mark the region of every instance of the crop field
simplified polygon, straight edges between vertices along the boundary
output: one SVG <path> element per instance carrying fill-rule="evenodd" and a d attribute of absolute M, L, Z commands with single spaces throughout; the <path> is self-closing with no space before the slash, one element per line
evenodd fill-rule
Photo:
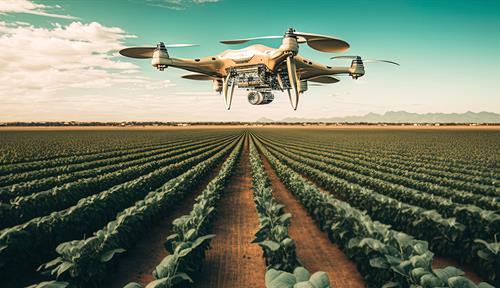
<path fill-rule="evenodd" d="M 473 288 L 500 287 L 500 129 L 463 129 L 434 128 L 428 129 L 254 127 L 213 128 L 37 130 L 0 130 L 0 287 L 137 287 L 282 288 L 432 287 Z"/>

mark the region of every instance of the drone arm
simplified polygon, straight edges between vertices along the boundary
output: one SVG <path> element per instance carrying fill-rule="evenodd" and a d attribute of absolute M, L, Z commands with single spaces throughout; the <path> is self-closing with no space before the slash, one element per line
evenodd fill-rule
<path fill-rule="evenodd" d="M 296 64 L 298 72 L 300 75 L 300 79 L 305 80 L 316 77 L 321 76 L 334 76 L 337 74 L 350 74 L 353 72 L 351 67 L 335 67 L 327 66 L 323 64 L 306 59 L 300 55 L 297 55 L 293 58 Z"/>
<path fill-rule="evenodd" d="M 214 57 L 207 57 L 199 59 L 193 59 L 171 58 L 162 58 L 160 63 L 172 67 L 186 70 L 211 76 L 218 77 L 222 76 L 224 73 L 223 69 L 223 65 Z"/>
<path fill-rule="evenodd" d="M 300 79 L 306 80 L 321 76 L 334 76 L 338 74 L 347 74 L 351 75 L 352 71 L 351 67 L 314 67 L 316 68 L 308 69 L 300 69 Z"/>

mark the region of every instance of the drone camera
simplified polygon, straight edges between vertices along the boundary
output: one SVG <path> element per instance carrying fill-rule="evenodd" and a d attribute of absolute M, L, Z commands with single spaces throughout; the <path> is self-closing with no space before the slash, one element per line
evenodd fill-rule
<path fill-rule="evenodd" d="M 271 103 L 274 99 L 274 95 L 270 92 L 266 91 L 253 91 L 248 94 L 248 100 L 251 105 L 262 105 Z"/>

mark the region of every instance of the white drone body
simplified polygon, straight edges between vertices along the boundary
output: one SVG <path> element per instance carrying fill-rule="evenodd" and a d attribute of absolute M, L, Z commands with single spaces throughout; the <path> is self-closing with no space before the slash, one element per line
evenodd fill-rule
<path fill-rule="evenodd" d="M 297 32 L 291 28 L 282 36 L 270 36 L 221 41 L 225 44 L 240 44 L 252 40 L 267 38 L 283 38 L 281 46 L 277 49 L 258 44 L 237 50 L 227 50 L 215 56 L 193 59 L 182 59 L 169 57 L 167 47 L 182 47 L 195 46 L 190 44 L 180 44 L 166 45 L 161 42 L 155 47 L 134 47 L 121 50 L 119 54 L 134 58 L 151 58 L 151 62 L 154 67 L 161 71 L 168 67 L 175 67 L 196 73 L 183 76 L 183 78 L 194 80 L 211 80 L 215 91 L 223 94 L 226 108 L 230 109 L 235 86 L 248 90 L 248 102 L 253 105 L 262 105 L 271 103 L 274 99 L 273 90 L 287 91 L 293 110 L 297 109 L 299 98 L 308 88 L 308 82 L 327 84 L 339 82 L 338 75 L 350 75 L 354 80 L 365 74 L 363 60 L 358 56 L 340 56 L 331 58 L 344 58 L 353 59 L 350 67 L 333 67 L 306 59 L 298 54 L 300 43 L 306 43 L 312 48 L 324 52 L 343 52 L 349 48 L 349 44 L 342 40 L 329 36 Z M 371 61 L 385 62 L 400 65 L 394 62 L 382 60 L 372 60 Z"/>

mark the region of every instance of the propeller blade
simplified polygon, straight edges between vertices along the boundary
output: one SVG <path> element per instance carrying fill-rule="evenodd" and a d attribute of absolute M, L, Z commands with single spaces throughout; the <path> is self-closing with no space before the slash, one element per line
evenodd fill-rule
<path fill-rule="evenodd" d="M 367 60 L 363 60 L 363 63 L 388 63 L 393 64 L 399 66 L 401 65 L 399 63 L 387 60 L 368 59 Z"/>
<path fill-rule="evenodd" d="M 350 46 L 346 41 L 330 36 L 301 32 L 294 32 L 294 35 L 298 36 L 299 43 L 307 42 L 308 46 L 316 50 L 323 52 L 342 52 L 347 50 Z"/>
<path fill-rule="evenodd" d="M 131 48 L 126 48 L 119 51 L 120 54 L 127 57 L 141 59 L 152 58 L 154 52 L 156 48 L 157 47 L 129 47 Z"/>
<path fill-rule="evenodd" d="M 227 44 L 241 44 L 249 41 L 263 39 L 280 39 L 284 37 L 282 36 L 261 36 L 259 37 L 244 38 L 240 39 L 224 40 L 220 41 L 220 43 Z"/>
<path fill-rule="evenodd" d="M 360 56 L 356 56 L 345 55 L 341 56 L 336 56 L 329 58 L 332 59 L 350 59 L 352 60 L 360 58 L 363 62 L 364 63 L 388 63 L 400 66 L 400 64 L 396 62 L 387 60 L 369 59 L 361 59 L 361 57 Z"/>
<path fill-rule="evenodd" d="M 189 74 L 181 76 L 182 78 L 192 80 L 196 80 L 203 81 L 208 80 L 212 80 L 216 79 L 214 77 L 202 74 Z"/>
<path fill-rule="evenodd" d="M 291 105 L 294 110 L 297 110 L 298 102 L 299 101 L 298 80 L 295 62 L 291 56 L 290 55 L 287 59 L 287 68 L 288 76 L 292 92 L 288 91 L 289 96 Z"/>
<path fill-rule="evenodd" d="M 339 56 L 330 57 L 330 59 L 358 59 L 356 58 L 361 56 L 359 56 L 343 55 Z"/>
<path fill-rule="evenodd" d="M 119 52 L 121 55 L 132 58 L 144 59 L 153 57 L 153 54 L 157 47 L 131 47 L 120 50 Z M 163 45 L 167 48 L 180 48 L 189 47 L 200 46 L 197 44 L 169 44 L 167 45 Z"/>
<path fill-rule="evenodd" d="M 341 80 L 332 76 L 316 76 L 318 77 L 314 77 L 306 80 L 317 83 L 328 84 L 336 83 L 340 81 Z"/>
<path fill-rule="evenodd" d="M 164 46 L 167 48 L 179 48 L 190 47 L 201 46 L 198 44 L 168 44 Z"/>

